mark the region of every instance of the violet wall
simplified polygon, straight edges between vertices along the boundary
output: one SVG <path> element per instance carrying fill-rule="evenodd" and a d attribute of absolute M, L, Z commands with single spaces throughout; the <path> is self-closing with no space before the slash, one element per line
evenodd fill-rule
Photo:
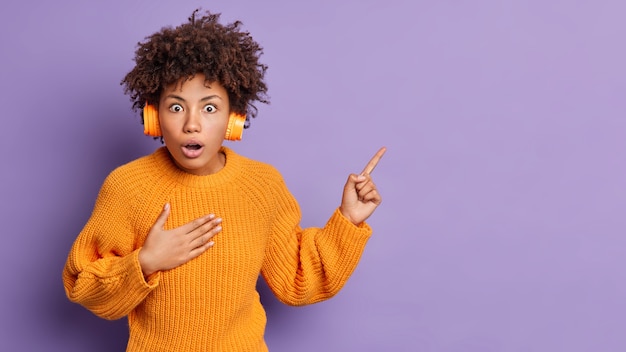
<path fill-rule="evenodd" d="M 303 308 L 284 307 L 261 286 L 268 313 L 267 341 L 272 351 L 574 352 L 626 351 L 626 182 L 626 44 L 626 5 L 623 1 L 491 0 L 464 1 L 358 0 L 301 2 L 283 0 L 177 1 L 110 0 L 106 1 L 5 1 L 0 12 L 0 86 L 2 170 L 0 174 L 0 216 L 3 242 L 0 248 L 0 351 L 122 351 L 127 337 L 125 321 L 105 322 L 65 298 L 60 274 L 71 243 L 88 218 L 102 180 L 115 167 L 154 150 L 160 144 L 145 136 L 119 83 L 131 66 L 136 43 L 163 26 L 182 24 L 197 6 L 223 13 L 224 21 L 240 20 L 264 48 L 272 105 L 264 106 L 241 142 L 228 144 L 242 154 L 277 165 L 302 206 L 304 226 L 321 226 L 338 204 L 347 173 L 359 171 L 381 145 L 389 148 L 374 174 L 385 201 L 369 221 L 375 231 L 358 268 L 344 290 L 330 301 Z"/>

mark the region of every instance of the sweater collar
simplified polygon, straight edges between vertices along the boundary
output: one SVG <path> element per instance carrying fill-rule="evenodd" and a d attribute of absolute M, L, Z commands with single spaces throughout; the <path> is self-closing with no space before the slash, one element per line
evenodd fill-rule
<path fill-rule="evenodd" d="M 153 153 L 153 159 L 156 164 L 155 167 L 164 176 L 174 182 L 187 186 L 197 188 L 206 188 L 218 186 L 233 181 L 240 172 L 242 165 L 243 158 L 229 148 L 222 146 L 220 150 L 226 155 L 226 161 L 224 167 L 214 174 L 200 176 L 188 173 L 178 168 L 174 162 L 169 152 L 166 147 L 161 147 Z"/>

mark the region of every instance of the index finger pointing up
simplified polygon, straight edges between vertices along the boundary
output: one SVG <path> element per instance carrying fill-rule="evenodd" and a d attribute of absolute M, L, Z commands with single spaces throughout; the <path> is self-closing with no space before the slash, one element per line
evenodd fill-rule
<path fill-rule="evenodd" d="M 361 175 L 366 174 L 371 174 L 386 151 L 386 147 L 381 147 L 378 151 L 368 163 L 361 173 Z"/>

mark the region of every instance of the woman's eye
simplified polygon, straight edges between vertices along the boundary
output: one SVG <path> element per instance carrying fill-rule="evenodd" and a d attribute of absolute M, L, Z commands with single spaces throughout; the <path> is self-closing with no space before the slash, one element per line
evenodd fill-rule
<path fill-rule="evenodd" d="M 177 104 L 173 104 L 175 105 L 170 106 L 170 111 L 173 112 L 179 112 L 183 110 L 182 106 L 181 106 Z"/>
<path fill-rule="evenodd" d="M 216 112 L 217 110 L 217 108 L 213 105 L 207 105 L 204 107 L 204 111 L 210 113 Z"/>

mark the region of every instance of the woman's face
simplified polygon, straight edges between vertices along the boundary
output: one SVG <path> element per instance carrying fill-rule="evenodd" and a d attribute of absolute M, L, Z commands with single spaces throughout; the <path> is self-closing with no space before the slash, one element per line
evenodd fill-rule
<path fill-rule="evenodd" d="M 204 74 L 197 74 L 193 78 L 165 87 L 161 95 L 159 103 L 159 121 L 165 145 L 179 168 L 189 173 L 199 175 L 207 175 L 217 172 L 224 166 L 225 158 L 220 152 L 226 131 L 230 110 L 229 98 L 226 90 L 219 82 L 206 83 Z"/>

